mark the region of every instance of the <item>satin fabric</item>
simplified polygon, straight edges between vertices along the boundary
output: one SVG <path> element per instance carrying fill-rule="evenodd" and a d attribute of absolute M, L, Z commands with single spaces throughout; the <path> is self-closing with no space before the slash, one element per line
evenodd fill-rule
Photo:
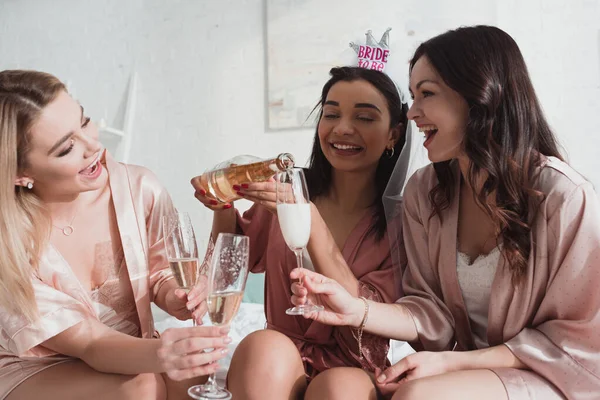
<path fill-rule="evenodd" d="M 42 255 L 38 271 L 31 276 L 40 318 L 31 324 L 23 316 L 13 314 L 0 307 L 0 399 L 4 399 L 14 387 L 32 375 L 44 369 L 70 359 L 44 347 L 43 342 L 88 318 L 100 319 L 89 292 L 83 288 L 63 256 L 49 243 Z M 172 278 L 163 243 L 161 217 L 174 211 L 170 197 L 152 173 L 144 167 L 119 164 L 106 153 L 103 162 L 107 169 L 118 228 L 142 337 L 151 338 L 155 334 L 150 305 L 162 284 Z"/>
<path fill-rule="evenodd" d="M 361 360 L 358 353 L 358 344 L 350 328 L 328 326 L 306 319 L 285 314 L 285 310 L 292 306 L 290 302 L 291 294 L 289 273 L 296 267 L 296 260 L 293 252 L 288 249 L 280 229 L 277 217 L 260 205 L 255 205 L 244 214 L 243 218 L 238 215 L 238 225 L 244 235 L 250 236 L 250 271 L 256 273 L 265 272 L 265 311 L 268 328 L 276 330 L 286 335 L 296 344 L 304 363 L 307 377 L 311 378 L 328 368 L 345 366 L 362 368 L 373 372 L 375 367 L 381 368 L 386 365 L 390 340 L 373 335 L 364 334 L 362 339 L 363 359 Z M 393 302 L 396 296 L 390 250 L 387 234 L 379 242 L 369 231 L 373 218 L 373 213 L 369 210 L 348 237 L 342 251 L 345 261 L 359 281 L 360 295 L 377 302 Z"/>
<path fill-rule="evenodd" d="M 524 399 L 570 399 L 585 400 L 600 399 L 600 260 L 600 204 L 591 184 L 563 162 L 555 158 L 546 158 L 534 186 L 546 196 L 531 223 L 531 253 L 523 280 L 513 287 L 511 273 L 504 257 L 500 258 L 491 289 L 488 316 L 487 338 L 490 346 L 505 344 L 531 371 L 511 369 L 492 369 L 502 381 L 511 400 Z M 416 172 L 406 187 L 403 217 L 403 236 L 408 263 L 403 272 L 403 288 L 405 296 L 397 301 L 411 312 L 418 334 L 418 341 L 413 347 L 430 351 L 453 350 L 471 350 L 476 348 L 457 277 L 457 230 L 459 203 L 458 187 L 451 205 L 438 216 L 430 218 L 432 210 L 427 194 L 438 183 L 433 167 L 429 166 Z M 455 182 L 459 182 L 459 167 L 455 164 Z"/>

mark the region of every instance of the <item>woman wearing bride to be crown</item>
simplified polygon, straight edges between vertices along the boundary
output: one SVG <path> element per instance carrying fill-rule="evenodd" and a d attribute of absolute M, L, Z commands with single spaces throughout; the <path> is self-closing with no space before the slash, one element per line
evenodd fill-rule
<path fill-rule="evenodd" d="M 292 303 L 299 305 L 309 300 L 324 306 L 326 310 L 306 316 L 320 322 L 410 342 L 419 352 L 376 374 L 379 389 L 395 400 L 427 399 L 494 400 L 556 399 L 583 400 L 600 399 L 600 204 L 591 184 L 563 161 L 553 134 L 544 117 L 519 48 L 509 35 L 496 27 L 476 26 L 449 31 L 419 45 L 410 63 L 410 89 L 414 100 L 407 115 L 425 132 L 425 146 L 432 164 L 416 172 L 405 187 L 402 209 L 404 247 L 408 261 L 403 269 L 402 286 L 405 295 L 394 304 L 383 304 L 359 298 L 336 281 L 319 273 L 295 269 L 290 278 L 303 278 L 304 286 L 294 283 Z M 365 398 L 344 393 L 343 388 L 333 386 L 321 396 L 330 399 Z"/>
<path fill-rule="evenodd" d="M 406 115 L 407 107 L 393 81 L 385 73 L 358 67 L 331 68 L 331 79 L 324 85 L 319 106 L 319 118 L 309 167 L 305 171 L 311 202 L 311 234 L 307 249 L 315 270 L 337 281 L 351 293 L 365 297 L 375 302 L 389 302 L 399 295 L 394 288 L 394 279 L 383 199 L 383 194 L 399 157 L 407 168 L 410 143 Z M 295 256 L 285 244 L 277 219 L 274 183 L 252 183 L 235 188 L 245 198 L 256 203 L 241 217 L 230 204 L 219 204 L 195 178 L 192 182 L 196 190 L 196 197 L 214 212 L 213 237 L 220 232 L 240 232 L 251 237 L 250 269 L 254 272 L 265 272 L 265 307 L 267 329 L 252 333 L 241 342 L 234 354 L 228 376 L 228 388 L 236 399 L 322 399 L 323 386 L 341 383 L 357 395 L 377 398 L 371 376 L 376 369 L 387 365 L 388 339 L 367 334 L 359 338 L 350 328 L 328 326 L 284 313 L 290 306 L 290 271 L 296 264 Z"/>

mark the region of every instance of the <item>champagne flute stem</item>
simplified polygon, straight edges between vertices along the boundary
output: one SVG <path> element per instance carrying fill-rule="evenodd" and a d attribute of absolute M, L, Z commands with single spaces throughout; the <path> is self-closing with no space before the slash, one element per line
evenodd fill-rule
<path fill-rule="evenodd" d="M 217 392 L 219 388 L 216 381 L 216 372 L 214 372 L 210 374 L 208 379 L 206 383 L 207 386 L 210 386 L 211 389 L 209 390 L 212 392 Z"/>
<path fill-rule="evenodd" d="M 196 307 L 191 310 L 190 310 L 193 327 L 199 326 L 198 325 L 196 321 L 194 316 L 194 312 L 196 309 Z M 186 296 L 189 292 L 189 291 L 188 289 L 186 292 Z"/>
<path fill-rule="evenodd" d="M 294 250 L 297 262 L 297 267 L 301 269 L 303 268 L 303 263 L 302 250 Z M 299 278 L 299 284 L 303 286 L 303 282 L 302 278 L 303 277 Z"/>

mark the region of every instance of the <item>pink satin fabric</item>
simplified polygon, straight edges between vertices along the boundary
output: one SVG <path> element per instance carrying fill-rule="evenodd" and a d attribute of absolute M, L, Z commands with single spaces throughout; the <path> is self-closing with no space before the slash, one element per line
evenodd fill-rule
<path fill-rule="evenodd" d="M 122 328 L 128 333 L 135 332 L 131 324 L 124 324 L 122 320 L 107 312 L 106 306 L 94 301 L 90 292 L 84 289 L 67 263 L 57 250 L 49 244 L 41 259 L 39 270 L 32 278 L 40 319 L 30 324 L 24 317 L 12 314 L 0 308 L 0 399 L 4 399 L 12 389 L 32 375 L 52 366 L 71 359 L 43 347 L 43 342 L 87 318 L 95 318 L 117 329 Z M 118 293 L 119 298 L 112 299 L 127 307 L 134 307 L 142 337 L 151 338 L 154 334 L 150 303 L 162 284 L 172 278 L 163 245 L 161 216 L 173 210 L 173 205 L 167 193 L 152 173 L 145 168 L 117 163 L 107 154 L 104 161 L 109 174 L 109 179 L 126 268 L 119 276 L 127 278 L 130 283 L 128 293 Z"/>
<path fill-rule="evenodd" d="M 291 290 L 290 271 L 296 267 L 295 255 L 288 248 L 284 240 L 276 217 L 263 207 L 255 205 L 244 214 L 243 218 L 238 216 L 238 224 L 244 234 L 250 236 L 250 261 L 251 271 L 256 273 L 265 272 L 265 310 L 268 328 L 278 331 L 288 336 L 297 346 L 305 365 L 306 374 L 310 379 L 328 368 L 345 366 L 358 367 L 372 372 L 376 366 L 380 368 L 386 365 L 390 340 L 365 333 L 362 339 L 363 359 L 359 359 L 357 342 L 349 327 L 333 327 L 285 314 L 285 310 L 290 307 Z M 394 280 L 391 255 L 387 235 L 380 241 L 376 241 L 373 235 L 367 235 L 374 216 L 369 212 L 357 225 L 347 239 L 342 252 L 347 264 L 359 281 L 359 289 L 362 296 L 378 302 L 393 302 L 395 298 Z"/>
<path fill-rule="evenodd" d="M 532 245 L 528 268 L 522 282 L 515 288 L 511 282 L 511 274 L 503 257 L 499 261 L 491 291 L 488 318 L 487 338 L 490 346 L 505 344 L 531 371 L 511 369 L 493 369 L 504 385 L 511 400 L 530 399 L 570 399 L 585 400 L 600 399 L 600 268 L 600 204 L 592 186 L 566 164 L 555 158 L 547 158 L 535 185 L 546 197 L 533 221 L 531 233 Z M 397 301 L 405 305 L 412 315 L 419 334 L 419 343 L 412 343 L 415 348 L 433 351 L 448 350 L 470 350 L 476 348 L 457 278 L 456 257 L 457 248 L 458 190 L 450 207 L 442 212 L 442 222 L 438 216 L 432 218 L 428 193 L 437 182 L 433 166 L 428 166 L 415 173 L 406 187 L 403 224 L 405 247 L 409 263 L 403 272 L 403 288 L 405 296 Z M 459 170 L 456 165 L 455 179 L 459 179 Z"/>

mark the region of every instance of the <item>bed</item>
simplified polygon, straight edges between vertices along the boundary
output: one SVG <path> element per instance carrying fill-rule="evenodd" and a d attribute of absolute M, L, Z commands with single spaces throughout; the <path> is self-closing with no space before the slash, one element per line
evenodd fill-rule
<path fill-rule="evenodd" d="M 264 329 L 265 325 L 264 306 L 259 303 L 243 302 L 238 312 L 231 325 L 230 335 L 232 342 L 229 346 L 229 351 L 225 359 L 220 361 L 221 367 L 217 373 L 217 380 L 223 385 L 234 350 L 244 337 L 257 330 Z M 191 321 L 180 321 L 175 318 L 170 316 L 160 309 L 153 305 L 153 313 L 155 320 L 155 327 L 160 333 L 169 328 L 191 326 Z M 414 351 L 406 342 L 392 340 L 390 351 L 387 356 L 393 364 Z M 204 321 L 204 325 L 210 325 L 210 321 L 206 315 Z"/>

